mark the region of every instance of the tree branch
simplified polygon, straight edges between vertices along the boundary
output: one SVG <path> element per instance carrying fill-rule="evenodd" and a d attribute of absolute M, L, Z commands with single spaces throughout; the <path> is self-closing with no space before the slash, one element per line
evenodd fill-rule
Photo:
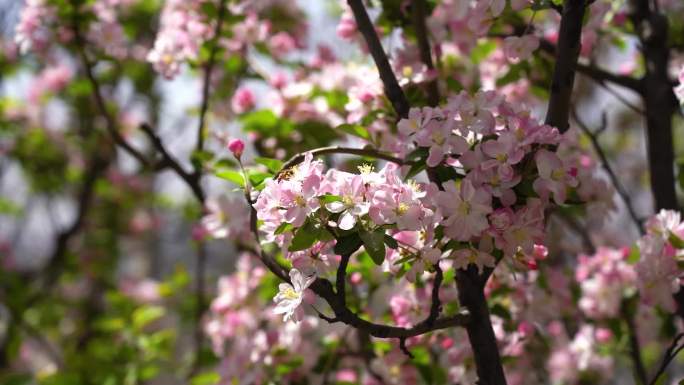
<path fill-rule="evenodd" d="M 658 383 L 659 378 L 666 370 L 668 366 L 672 361 L 678 354 L 678 353 L 684 349 L 684 344 L 680 344 L 680 342 L 684 337 L 684 333 L 680 333 L 675 337 L 673 341 L 664 354 L 661 364 L 651 381 L 650 380 L 649 385 L 654 385 Z"/>
<path fill-rule="evenodd" d="M 425 19 L 426 19 L 426 8 L 425 0 L 413 0 L 411 11 L 413 25 L 420 53 L 421 59 L 429 71 L 434 71 L 434 67 Z M 427 97 L 429 105 L 436 106 L 439 104 L 439 90 L 436 76 L 434 79 L 427 83 Z"/>
<path fill-rule="evenodd" d="M 484 293 L 484 286 L 494 269 L 486 268 L 481 275 L 475 266 L 469 265 L 467 269 L 456 269 L 456 279 L 459 295 L 459 301 L 469 312 L 471 318 L 465 326 L 474 355 L 479 384 L 486 385 L 507 385 L 501 361 L 486 299 Z"/>
<path fill-rule="evenodd" d="M 353 12 L 357 26 L 363 37 L 373 58 L 384 86 L 385 94 L 390 101 L 395 111 L 400 118 L 408 117 L 409 103 L 402 89 L 399 85 L 396 77 L 390 65 L 389 61 L 380 41 L 376 31 L 361 0 L 347 0 L 348 4 Z"/>
<path fill-rule="evenodd" d="M 590 78 L 600 84 L 611 83 L 615 84 L 639 94 L 643 94 L 644 87 L 643 80 L 624 75 L 615 74 L 592 65 L 583 64 L 578 62 L 576 66 L 576 71 Z M 545 52 L 552 55 L 557 55 L 557 50 L 555 45 L 546 39 L 540 39 L 540 49 Z"/>
<path fill-rule="evenodd" d="M 85 50 L 86 44 L 85 40 L 81 35 L 79 23 L 76 13 L 74 13 L 74 19 L 72 27 L 74 34 L 75 48 L 79 56 L 87 78 L 93 90 L 93 97 L 98 110 L 105 120 L 105 125 L 106 129 L 111 136 L 115 143 L 144 166 L 148 166 L 149 163 L 143 154 L 130 145 L 118 130 L 116 121 L 107 108 L 99 83 L 93 71 L 93 66 Z"/>
<path fill-rule="evenodd" d="M 313 156 L 317 156 L 329 154 L 347 154 L 356 155 L 380 159 L 401 165 L 411 164 L 404 160 L 382 152 L 373 149 L 367 148 L 360 149 L 343 147 L 332 146 L 330 147 L 323 147 L 297 154 L 285 162 L 279 172 L 274 176 L 277 177 L 286 170 L 304 161 L 306 154 L 310 152 Z"/>
<path fill-rule="evenodd" d="M 650 173 L 650 179 L 656 211 L 663 209 L 679 210 L 675 188 L 673 139 L 672 134 L 672 117 L 676 113 L 678 106 L 668 75 L 669 51 L 667 44 L 669 28 L 667 18 L 656 11 L 651 11 L 651 3 L 647 0 L 632 0 L 633 11 L 630 17 L 639 36 L 642 54 L 646 63 L 646 73 L 644 79 L 644 93 L 647 127 L 647 143 Z"/>
<path fill-rule="evenodd" d="M 569 129 L 569 109 L 574 83 L 575 71 L 581 47 L 580 39 L 583 19 L 587 5 L 585 0 L 565 0 L 560 25 L 557 52 L 546 118 L 546 124 L 557 127 L 562 133 Z"/>
<path fill-rule="evenodd" d="M 147 135 L 153 146 L 162 157 L 161 162 L 156 166 L 159 168 L 166 166 L 170 167 L 189 187 L 199 202 L 203 202 L 205 199 L 205 194 L 201 185 L 197 174 L 187 172 L 173 156 L 168 152 L 161 139 L 147 123 L 142 123 L 139 128 Z"/>

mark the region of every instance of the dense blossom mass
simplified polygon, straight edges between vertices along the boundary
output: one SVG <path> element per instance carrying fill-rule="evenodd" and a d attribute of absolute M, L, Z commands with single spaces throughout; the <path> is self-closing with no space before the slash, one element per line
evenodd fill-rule
<path fill-rule="evenodd" d="M 86 384 L 190 383 L 195 384 L 525 385 L 675 384 L 681 370 L 680 350 L 684 350 L 684 223 L 679 212 L 684 176 L 680 141 L 684 99 L 683 2 L 675 0 L 442 0 L 317 2 L 284 0 L 24 0 L 11 38 L 0 37 L 0 294 L 0 384 Z"/>

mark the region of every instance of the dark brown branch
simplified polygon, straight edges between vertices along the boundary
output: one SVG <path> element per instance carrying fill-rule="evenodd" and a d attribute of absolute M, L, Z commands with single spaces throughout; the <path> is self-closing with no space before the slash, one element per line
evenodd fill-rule
<path fill-rule="evenodd" d="M 347 0 L 348 4 L 353 12 L 357 26 L 364 38 L 370 53 L 373 58 L 384 86 L 385 94 L 390 101 L 395 111 L 400 118 L 404 118 L 408 116 L 409 106 L 408 100 L 399 84 L 380 41 L 374 26 L 371 21 L 362 0 Z"/>
<path fill-rule="evenodd" d="M 550 98 L 545 123 L 557 127 L 562 133 L 569 129 L 569 112 L 571 97 L 573 91 L 575 72 L 581 46 L 580 42 L 582 22 L 587 4 L 585 0 L 565 0 L 560 25 L 554 72 L 550 92 Z"/>
<path fill-rule="evenodd" d="M 26 302 L 26 308 L 28 308 L 44 295 L 57 281 L 62 271 L 67 253 L 68 249 L 68 245 L 72 238 L 79 232 L 92 205 L 95 194 L 95 184 L 109 164 L 109 160 L 105 159 L 99 153 L 92 156 L 83 179 L 82 185 L 77 197 L 77 202 L 76 217 L 70 226 L 59 233 L 54 250 L 48 260 L 46 267 L 46 274 L 45 278 L 36 294 L 29 298 Z"/>
<path fill-rule="evenodd" d="M 576 109 L 572 108 L 573 119 L 576 121 L 582 131 L 586 134 L 590 141 L 594 150 L 600 159 L 601 165 L 608 175 L 619 196 L 620 196 L 624 203 L 633 222 L 642 236 L 644 233 L 643 225 L 636 212 L 634 206 L 628 192 L 613 170 L 603 149 L 598 141 L 597 133 L 590 130 L 583 120 L 579 118 Z M 603 131 L 607 124 L 604 112 L 602 126 L 597 132 Z"/>
<path fill-rule="evenodd" d="M 486 299 L 484 295 L 484 285 L 494 269 L 487 268 L 482 274 L 478 274 L 478 270 L 474 265 L 470 265 L 467 270 L 457 268 L 456 277 L 460 302 L 469 312 L 471 318 L 465 326 L 474 355 L 479 384 L 486 385 L 507 385 L 495 336 L 491 322 L 490 315 Z"/>
<path fill-rule="evenodd" d="M 578 62 L 576 67 L 576 71 L 590 78 L 600 84 L 612 83 L 628 89 L 639 94 L 643 93 L 643 80 L 624 75 L 615 74 L 592 65 L 583 64 Z M 556 54 L 556 45 L 545 39 L 541 39 L 539 48 L 543 51 L 555 56 Z"/>
<path fill-rule="evenodd" d="M 426 12 L 427 14 L 425 0 L 413 0 L 411 9 L 412 17 L 412 21 L 422 61 L 429 71 L 433 71 L 435 67 L 433 62 L 430 45 L 428 38 L 428 32 L 426 26 Z M 427 97 L 429 105 L 436 106 L 439 104 L 439 90 L 436 76 L 434 79 L 427 83 Z"/>
<path fill-rule="evenodd" d="M 330 147 L 324 147 L 298 154 L 294 156 L 284 163 L 282 168 L 276 175 L 276 177 L 286 170 L 304 161 L 307 152 L 315 156 L 330 154 L 348 154 L 368 157 L 380 159 L 395 163 L 400 165 L 409 164 L 402 159 L 393 156 L 373 149 L 363 149 L 332 146 Z"/>
<path fill-rule="evenodd" d="M 331 323 L 340 322 L 351 326 L 377 338 L 408 338 L 434 331 L 464 325 L 468 322 L 469 316 L 466 312 L 446 317 L 438 317 L 432 318 L 432 313 L 424 320 L 410 328 L 406 328 L 373 323 L 363 319 L 346 306 L 346 299 L 344 295 L 346 286 L 346 267 L 353 252 L 343 256 L 338 267 L 335 288 L 329 280 L 322 278 L 317 278 L 309 288 L 317 295 L 326 301 L 334 313 L 333 317 L 326 316 L 317 310 L 319 317 Z M 286 283 L 290 281 L 287 271 L 272 257 L 257 247 L 244 246 L 247 249 L 256 254 L 268 269 Z M 256 235 L 258 231 L 254 223 L 251 229 Z M 248 203 L 253 213 L 256 212 L 248 198 Z"/>
<path fill-rule="evenodd" d="M 201 185 L 197 174 L 187 172 L 173 156 L 168 152 L 161 139 L 147 123 L 141 123 L 140 128 L 148 137 L 156 151 L 160 154 L 162 158 L 158 168 L 162 168 L 167 166 L 173 170 L 188 186 L 192 191 L 198 201 L 203 202 L 205 199 L 205 194 Z"/>
<path fill-rule="evenodd" d="M 684 349 L 684 344 L 680 344 L 680 342 L 684 336 L 684 332 L 676 336 L 673 341 L 664 354 L 661 364 L 651 381 L 650 380 L 649 385 L 655 385 L 660 377 L 666 370 L 668 366 L 674 359 L 678 354 L 678 353 Z"/>
<path fill-rule="evenodd" d="M 672 133 L 672 119 L 678 108 L 678 104 L 672 88 L 668 74 L 669 52 L 667 45 L 669 28 L 667 17 L 651 9 L 651 3 L 647 0 L 632 0 L 633 11 L 630 16 L 640 39 L 641 49 L 645 62 L 646 73 L 644 79 L 644 93 L 647 127 L 647 143 L 650 173 L 650 179 L 656 211 L 663 209 L 679 210 L 675 189 L 673 140 Z"/>
<path fill-rule="evenodd" d="M 85 49 L 86 45 L 85 39 L 82 37 L 79 24 L 76 13 L 74 13 L 73 29 L 75 42 L 75 48 L 79 56 L 87 78 L 93 90 L 92 94 L 96 105 L 100 113 L 105 120 L 105 125 L 106 129 L 111 136 L 115 143 L 144 166 L 148 166 L 149 163 L 143 154 L 129 144 L 119 131 L 116 120 L 109 111 L 101 91 L 100 85 L 93 71 L 93 64 L 88 57 Z"/>

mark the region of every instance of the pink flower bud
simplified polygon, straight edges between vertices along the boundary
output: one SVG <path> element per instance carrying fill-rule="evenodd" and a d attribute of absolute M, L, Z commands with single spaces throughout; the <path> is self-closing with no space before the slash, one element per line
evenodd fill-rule
<path fill-rule="evenodd" d="M 245 147 L 244 142 L 240 139 L 231 139 L 228 143 L 228 149 L 232 152 L 235 157 L 235 158 L 240 159 Z"/>
<path fill-rule="evenodd" d="M 602 343 L 606 343 L 610 341 L 613 335 L 612 331 L 610 329 L 604 328 L 598 328 L 596 331 L 595 336 L 598 342 Z"/>

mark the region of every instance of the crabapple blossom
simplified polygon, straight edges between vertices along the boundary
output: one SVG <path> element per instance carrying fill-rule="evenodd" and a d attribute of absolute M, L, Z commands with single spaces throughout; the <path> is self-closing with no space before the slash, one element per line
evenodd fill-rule
<path fill-rule="evenodd" d="M 366 189 L 362 175 L 352 175 L 334 170 L 330 170 L 326 176 L 326 179 L 336 181 L 336 185 L 335 191 L 341 198 L 341 200 L 325 203 L 325 209 L 332 213 L 339 213 L 340 215 L 337 223 L 339 228 L 343 230 L 351 230 L 355 225 L 358 218 L 368 213 L 369 207 L 369 203 L 365 196 Z"/>
<path fill-rule="evenodd" d="M 445 234 L 456 240 L 463 241 L 467 241 L 474 237 L 480 236 L 482 232 L 488 228 L 489 224 L 486 216 L 492 211 L 490 194 L 481 188 L 475 188 L 471 182 L 466 179 L 458 186 L 454 183 L 445 183 L 444 190 L 438 193 L 437 200 L 439 206 L 445 218 L 443 222 L 445 229 Z"/>
<path fill-rule="evenodd" d="M 535 155 L 536 164 L 539 171 L 539 179 L 536 179 L 533 186 L 536 192 L 544 199 L 548 199 L 549 193 L 553 194 L 554 201 L 559 204 L 565 203 L 568 187 L 576 187 L 578 183 L 576 177 L 576 169 L 567 169 L 559 157 L 555 154 L 547 150 L 539 150 Z"/>
<path fill-rule="evenodd" d="M 533 35 L 525 35 L 520 37 L 516 36 L 511 36 L 504 39 L 503 49 L 506 57 L 511 61 L 527 60 L 539 46 L 539 38 Z"/>
<path fill-rule="evenodd" d="M 295 322 L 301 321 L 302 315 L 302 310 L 299 306 L 303 300 L 304 292 L 316 279 L 316 275 L 306 276 L 294 267 L 289 273 L 291 284 L 287 283 L 283 283 L 279 284 L 279 292 L 273 299 L 277 304 L 274 310 L 274 314 L 283 314 L 283 321 L 286 322 L 291 319 Z"/>

